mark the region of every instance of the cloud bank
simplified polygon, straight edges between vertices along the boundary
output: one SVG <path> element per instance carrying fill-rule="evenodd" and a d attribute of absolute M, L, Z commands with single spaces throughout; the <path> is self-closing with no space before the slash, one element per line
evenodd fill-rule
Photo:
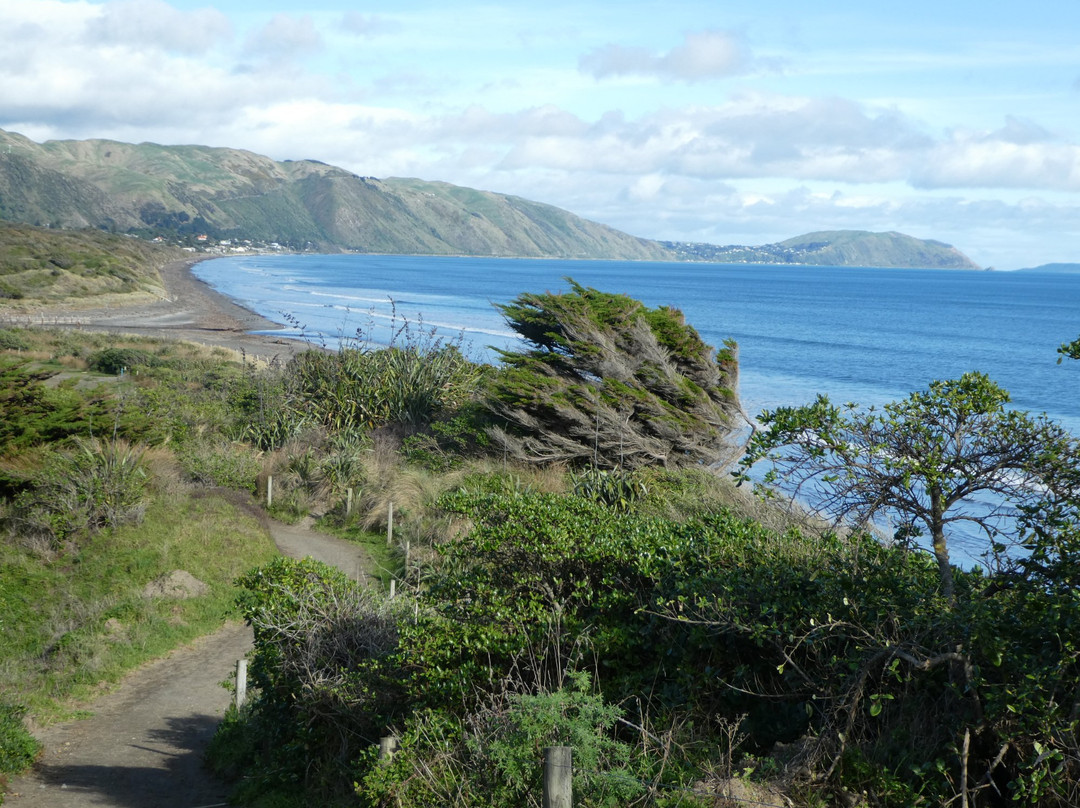
<path fill-rule="evenodd" d="M 647 237 L 727 243 L 771 241 L 823 228 L 892 229 L 950 241 L 980 260 L 1017 264 L 1080 258 L 1061 252 L 1080 235 L 1076 193 L 1080 188 L 1080 150 L 1075 133 L 1003 107 L 995 121 L 929 121 L 901 99 L 850 97 L 821 85 L 796 87 L 799 54 L 785 56 L 785 71 L 771 70 L 778 57 L 728 28 L 703 26 L 655 48 L 583 39 L 555 60 L 535 61 L 539 46 L 512 43 L 564 42 L 565 31 L 512 30 L 514 37 L 471 39 L 473 52 L 454 48 L 456 32 L 436 21 L 387 12 L 274 12 L 237 19 L 212 8 L 182 10 L 161 0 L 124 0 L 102 3 L 49 0 L 0 0 L 0 127 L 34 138 L 105 138 L 238 147 L 285 159 L 315 158 L 374 176 L 418 176 L 529 196 Z M 1065 93 L 1072 93 L 1073 73 L 1061 78 Z M 1024 260 L 1019 251 L 1040 248 L 1043 252 Z M 478 59 L 471 72 L 458 62 Z"/>

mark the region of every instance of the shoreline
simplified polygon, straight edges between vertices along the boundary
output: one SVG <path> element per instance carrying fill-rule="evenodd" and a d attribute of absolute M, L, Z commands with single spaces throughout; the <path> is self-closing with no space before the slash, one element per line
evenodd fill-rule
<path fill-rule="evenodd" d="M 0 321 L 9 326 L 65 328 L 181 340 L 235 351 L 273 361 L 277 359 L 284 361 L 299 353 L 317 347 L 301 340 L 280 335 L 251 333 L 282 329 L 287 327 L 249 310 L 195 276 L 192 270 L 195 265 L 216 256 L 201 256 L 170 261 L 159 269 L 166 297 L 150 302 L 137 300 L 113 302 L 109 305 L 84 308 L 76 305 L 47 306 L 25 312 L 0 310 Z"/>

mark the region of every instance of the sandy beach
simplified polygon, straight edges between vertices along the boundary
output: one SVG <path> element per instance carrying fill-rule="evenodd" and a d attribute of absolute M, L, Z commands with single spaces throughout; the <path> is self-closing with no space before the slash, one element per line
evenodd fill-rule
<path fill-rule="evenodd" d="M 250 333 L 284 328 L 282 324 L 271 321 L 239 305 L 194 276 L 191 270 L 202 258 L 191 258 L 170 262 L 159 271 L 165 290 L 166 298 L 153 301 L 113 302 L 109 305 L 89 308 L 59 307 L 42 308 L 31 312 L 0 312 L 0 317 L 5 325 L 47 326 L 131 334 L 188 341 L 226 348 L 268 361 L 276 358 L 284 360 L 313 346 L 305 342 L 273 335 Z"/>

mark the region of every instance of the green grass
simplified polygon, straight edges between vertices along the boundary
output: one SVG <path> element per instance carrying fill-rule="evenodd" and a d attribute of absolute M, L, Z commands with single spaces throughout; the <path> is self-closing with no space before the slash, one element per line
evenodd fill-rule
<path fill-rule="evenodd" d="M 71 704 L 92 694 L 103 683 L 116 682 L 128 670 L 219 627 L 232 612 L 236 592 L 232 581 L 245 570 L 269 560 L 277 553 L 266 531 L 254 517 L 216 495 L 160 497 L 150 505 L 143 523 L 98 534 L 73 551 L 48 560 L 9 541 L 0 545 L 0 627 L 6 639 L 0 648 L 0 698 L 27 705 L 36 720 L 44 723 L 71 715 Z M 178 569 L 187 571 L 211 587 L 207 595 L 182 601 L 144 598 L 141 591 L 151 580 Z"/>
<path fill-rule="evenodd" d="M 45 229 L 0 221 L 0 302 L 6 299 L 25 304 L 57 303 L 90 296 L 144 292 L 160 296 L 163 290 L 158 268 L 183 254 L 176 250 L 133 239 L 91 230 L 66 231 Z"/>

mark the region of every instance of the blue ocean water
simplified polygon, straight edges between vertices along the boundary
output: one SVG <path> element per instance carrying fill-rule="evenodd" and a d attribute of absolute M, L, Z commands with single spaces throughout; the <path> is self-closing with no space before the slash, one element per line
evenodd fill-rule
<path fill-rule="evenodd" d="M 276 321 L 296 324 L 283 332 L 333 345 L 362 331 L 364 337 L 383 344 L 405 321 L 454 339 L 461 335 L 475 358 L 495 362 L 490 346 L 511 347 L 515 340 L 494 304 L 509 302 L 520 293 L 567 290 L 567 276 L 584 285 L 637 298 L 650 306 L 670 305 L 680 309 L 708 343 L 718 347 L 728 337 L 740 344 L 741 396 L 750 415 L 779 405 L 807 403 L 822 392 L 838 403 L 880 404 L 903 397 L 937 379 L 955 378 L 970 370 L 983 371 L 1011 392 L 1016 408 L 1046 413 L 1080 435 L 1080 362 L 1057 363 L 1056 346 L 1080 335 L 1080 275 L 788 266 L 349 255 L 259 255 L 223 258 L 197 264 L 196 275 L 250 309 Z"/>

